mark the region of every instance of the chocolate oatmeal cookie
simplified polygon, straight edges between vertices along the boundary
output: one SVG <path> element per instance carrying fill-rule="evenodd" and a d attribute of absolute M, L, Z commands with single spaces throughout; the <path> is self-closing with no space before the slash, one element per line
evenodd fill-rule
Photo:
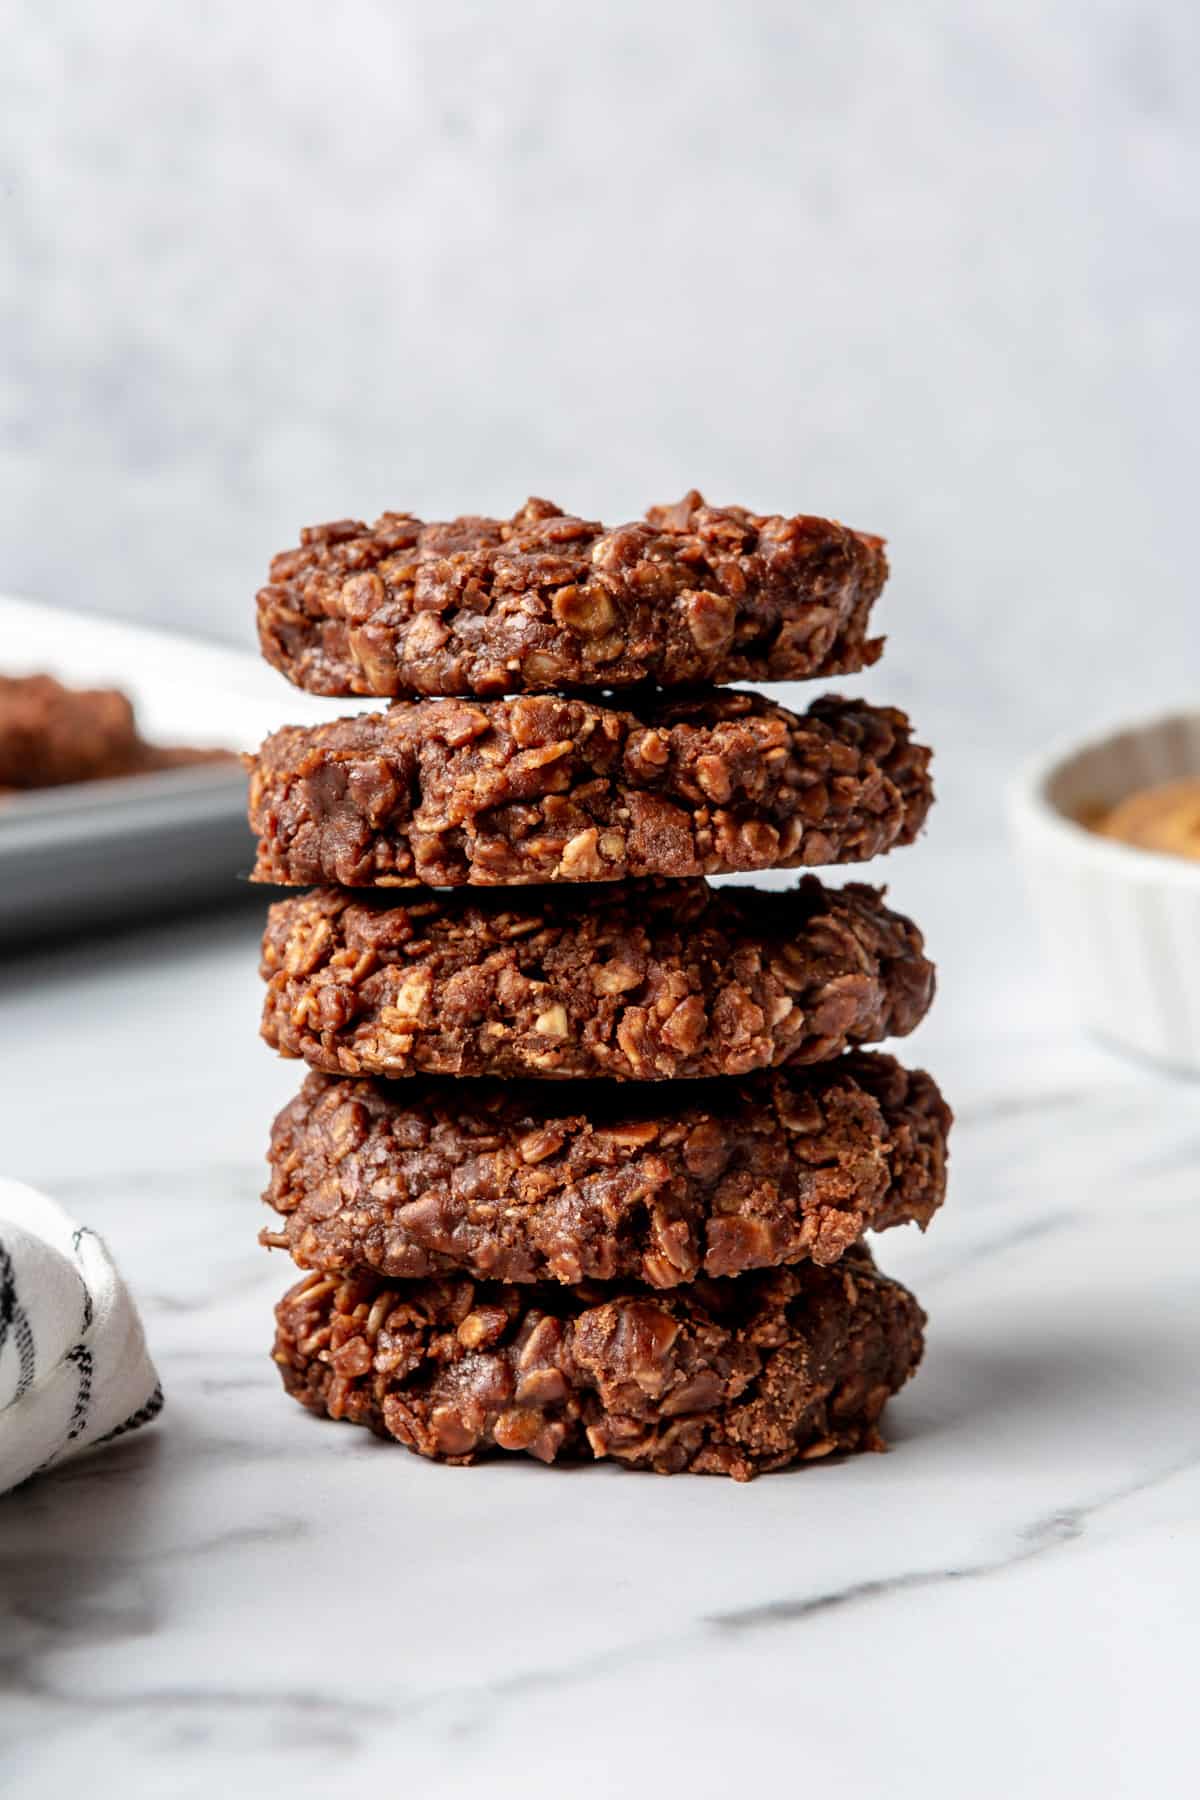
<path fill-rule="evenodd" d="M 877 1424 L 886 1401 L 913 1373 L 922 1354 L 924 1315 L 911 1294 L 877 1270 L 868 1252 L 858 1246 L 835 1267 L 774 1270 L 732 1281 L 703 1280 L 667 1295 L 629 1286 L 521 1288 L 457 1277 L 392 1285 L 363 1272 L 340 1280 L 315 1273 L 289 1292 L 277 1308 L 274 1356 L 287 1390 L 312 1411 L 361 1424 L 428 1457 L 463 1465 L 500 1451 L 524 1452 L 542 1461 L 608 1458 L 661 1473 L 708 1473 L 746 1480 L 759 1473 L 851 1451 L 883 1449 Z"/>
<path fill-rule="evenodd" d="M 466 516 L 439 524 L 387 512 L 372 526 L 351 519 L 304 530 L 299 547 L 277 556 L 258 598 L 259 637 L 266 660 L 301 687 L 326 695 L 488 696 L 576 687 L 616 689 L 648 680 L 662 686 L 829 677 L 862 669 L 878 659 L 883 640 L 867 636 L 869 615 L 888 573 L 882 540 L 821 518 L 758 515 L 741 508 L 711 508 L 693 491 L 675 506 L 649 508 L 644 521 L 611 528 L 565 515 L 548 501 L 532 499 L 510 520 Z"/>
<path fill-rule="evenodd" d="M 417 1074 L 665 1079 L 736 1074 L 776 1064 L 827 1060 L 849 1047 L 909 1033 L 933 1000 L 934 972 L 915 924 L 885 907 L 880 891 L 858 884 L 827 890 L 811 875 L 790 891 L 711 887 L 702 879 L 519 891 L 440 890 L 410 901 L 324 888 L 278 902 L 269 913 L 260 971 L 268 985 L 261 1032 L 271 1046 L 329 1072 L 397 1077 Z"/>
<path fill-rule="evenodd" d="M 644 704 L 637 713 L 564 697 L 532 697 L 476 703 L 431 699 L 309 728 L 287 727 L 271 736 L 251 764 L 250 821 L 260 840 L 254 879 L 286 885 L 524 885 L 552 881 L 595 882 L 648 874 L 675 878 L 744 870 L 863 861 L 916 837 L 932 801 L 928 750 L 912 741 L 907 717 L 897 710 L 829 696 L 799 715 L 757 694 L 732 692 Z"/>
<path fill-rule="evenodd" d="M 281 1229 L 263 1232 L 263 1243 L 287 1249 L 300 1266 L 345 1273 L 360 1265 L 389 1277 L 417 1278 L 460 1269 L 476 1277 L 517 1283 L 631 1278 L 658 1288 L 802 1260 L 832 1264 L 867 1230 L 929 1220 L 944 1199 L 949 1111 L 931 1077 L 880 1055 L 853 1053 L 830 1064 L 666 1089 L 662 1085 L 465 1082 L 432 1078 L 397 1084 L 311 1074 L 273 1125 L 267 1203 L 281 1215 Z"/>
<path fill-rule="evenodd" d="M 0 790 L 31 790 L 148 773 L 205 762 L 234 760 L 230 751 L 166 747 L 148 743 L 140 737 L 131 700 L 119 690 L 83 690 L 66 687 L 50 675 L 42 674 L 20 677 L 0 676 Z"/>

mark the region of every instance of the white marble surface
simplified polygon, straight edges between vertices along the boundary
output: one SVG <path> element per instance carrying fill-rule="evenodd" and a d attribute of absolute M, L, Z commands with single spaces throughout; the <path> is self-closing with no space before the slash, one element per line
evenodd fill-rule
<path fill-rule="evenodd" d="M 881 1242 L 882 1261 L 916 1287 L 932 1316 L 926 1367 L 891 1411 L 892 1453 L 750 1484 L 641 1476 L 606 1467 L 562 1473 L 515 1461 L 465 1472 L 435 1468 L 349 1428 L 317 1423 L 283 1398 L 267 1355 L 271 1304 L 289 1273 L 255 1246 L 265 1124 L 299 1076 L 257 1044 L 254 912 L 29 957 L 1 972 L 5 1169 L 47 1186 L 108 1234 L 138 1290 L 169 1400 L 159 1427 L 0 1501 L 0 1765 L 20 1792 L 187 1796 L 378 1791 L 435 1795 L 720 1795 L 798 1785 L 847 1796 L 1174 1796 L 1193 1792 L 1191 1673 L 1200 1574 L 1200 1424 L 1195 1266 L 1200 1245 L 1197 1091 L 1080 1043 L 1034 959 L 1012 873 L 1002 855 L 940 849 L 935 841 L 889 861 L 894 899 L 923 920 L 944 974 L 940 1008 L 912 1045 L 959 1105 L 951 1200 L 926 1238 L 897 1231 Z"/>

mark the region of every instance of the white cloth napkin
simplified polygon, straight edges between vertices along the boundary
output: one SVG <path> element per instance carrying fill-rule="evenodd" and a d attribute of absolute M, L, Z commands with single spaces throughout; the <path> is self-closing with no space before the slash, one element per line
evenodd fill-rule
<path fill-rule="evenodd" d="M 162 1408 L 163 1398 L 134 1303 L 100 1236 L 71 1219 L 53 1200 L 23 1184 L 0 1177 L 0 1493 L 72 1455 L 150 1422 Z"/>

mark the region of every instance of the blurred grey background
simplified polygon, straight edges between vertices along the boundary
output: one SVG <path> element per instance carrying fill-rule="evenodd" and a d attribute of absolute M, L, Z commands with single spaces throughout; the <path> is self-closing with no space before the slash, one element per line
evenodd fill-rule
<path fill-rule="evenodd" d="M 748 1 L 611 0 L 604 6 L 292 0 L 168 9 L 149 0 L 0 5 L 0 323 L 2 354 L 0 587 L 250 644 L 254 587 L 303 522 L 399 506 L 429 513 L 513 508 L 531 491 L 610 522 L 697 484 L 711 500 L 830 513 L 890 537 L 895 574 L 881 618 L 894 644 L 870 688 L 910 704 L 941 752 L 961 826 L 996 805 L 991 775 L 1062 729 L 1186 696 L 1197 672 L 1191 529 L 1196 475 L 1200 11 L 1183 0 Z"/>

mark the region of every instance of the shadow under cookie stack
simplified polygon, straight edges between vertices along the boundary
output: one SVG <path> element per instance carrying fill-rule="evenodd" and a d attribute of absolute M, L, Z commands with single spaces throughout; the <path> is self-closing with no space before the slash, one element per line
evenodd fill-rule
<path fill-rule="evenodd" d="M 250 803 L 259 881 L 309 889 L 272 905 L 264 940 L 264 1038 L 311 1071 L 272 1129 L 268 1199 L 280 1222 L 263 1236 L 307 1272 L 277 1306 L 275 1358 L 288 1391 L 313 1411 L 364 1425 L 426 1456 L 460 1464 L 519 1451 L 549 1463 L 600 1457 L 664 1473 L 753 1474 L 881 1445 L 879 1414 L 920 1360 L 924 1317 L 912 1295 L 876 1268 L 863 1233 L 932 1216 L 944 1197 L 949 1113 L 932 1079 L 864 1046 L 913 1030 L 929 1008 L 935 979 L 918 930 L 870 887 L 708 885 L 711 876 L 863 861 L 917 836 L 932 801 L 928 757 L 899 711 L 826 695 L 797 715 L 769 698 L 723 685 L 843 676 L 878 659 L 868 619 L 888 572 L 881 540 L 824 520 L 709 507 L 696 494 L 611 531 L 533 499 L 512 519 L 426 524 L 405 514 L 318 527 L 276 560 L 257 604 L 263 654 L 298 686 L 325 696 L 378 696 L 387 709 L 274 733 L 253 763 Z"/>

